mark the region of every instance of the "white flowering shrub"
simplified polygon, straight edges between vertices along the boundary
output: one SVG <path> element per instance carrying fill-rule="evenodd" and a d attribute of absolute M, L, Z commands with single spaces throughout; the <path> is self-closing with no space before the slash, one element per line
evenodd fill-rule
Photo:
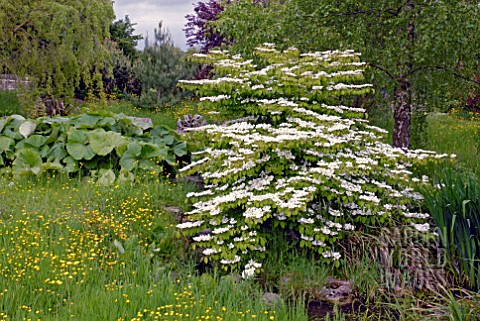
<path fill-rule="evenodd" d="M 218 79 L 181 81 L 181 86 L 198 91 L 203 102 L 221 108 L 240 110 L 249 117 L 247 121 L 231 122 L 224 125 L 209 125 L 192 129 L 193 139 L 203 141 L 206 148 L 196 153 L 197 160 L 180 170 L 186 174 L 200 173 L 206 183 L 205 190 L 187 195 L 193 202 L 193 209 L 186 214 L 188 220 L 176 226 L 182 234 L 193 237 L 193 246 L 202 249 L 205 262 L 218 260 L 225 268 L 243 267 L 243 277 L 251 276 L 262 267 L 261 260 L 268 254 L 269 235 L 282 229 L 292 229 L 300 234 L 300 246 L 312 249 L 337 265 L 340 257 L 336 244 L 347 232 L 362 226 L 389 226 L 396 220 L 409 220 L 418 229 L 429 229 L 424 219 L 429 215 L 416 212 L 421 196 L 412 190 L 412 181 L 428 181 L 427 177 L 414 178 L 408 168 L 413 163 L 446 156 L 426 151 L 405 151 L 380 142 L 386 131 L 369 125 L 363 109 L 333 104 L 338 98 L 365 94 L 372 90 L 371 85 L 363 83 L 364 64 L 357 53 L 350 51 L 334 51 L 300 54 L 294 47 L 282 53 L 275 50 L 273 45 L 266 44 L 255 52 L 267 65 L 260 69 L 252 61 L 220 51 L 212 51 L 209 55 L 195 54 L 199 62 L 213 65 Z"/>

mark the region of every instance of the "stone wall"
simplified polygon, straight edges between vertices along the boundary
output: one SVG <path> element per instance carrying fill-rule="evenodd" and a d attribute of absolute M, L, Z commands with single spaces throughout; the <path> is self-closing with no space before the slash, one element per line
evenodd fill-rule
<path fill-rule="evenodd" d="M 0 74 L 0 90 L 15 90 L 20 86 L 18 85 L 24 86 L 28 86 L 29 82 L 28 78 L 24 79 L 20 79 L 16 76 L 11 74 Z"/>

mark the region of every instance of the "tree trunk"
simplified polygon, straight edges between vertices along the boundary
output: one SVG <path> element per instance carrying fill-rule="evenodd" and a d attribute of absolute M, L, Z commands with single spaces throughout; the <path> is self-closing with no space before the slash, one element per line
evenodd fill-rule
<path fill-rule="evenodd" d="M 394 120 L 393 143 L 393 147 L 407 148 L 407 150 L 410 146 L 410 138 L 411 116 L 411 102 L 410 83 L 408 79 L 403 79 L 400 83 L 400 88 L 395 91 L 394 108 Z"/>
<path fill-rule="evenodd" d="M 407 24 L 407 40 L 406 49 L 408 53 L 408 60 L 402 73 L 398 79 L 399 89 L 396 90 L 394 96 L 394 121 L 393 146 L 406 149 L 410 148 L 411 107 L 412 98 L 411 91 L 411 85 L 408 78 L 412 71 L 413 70 L 415 33 L 415 14 Z M 415 5 L 413 1 L 407 0 L 405 6 L 405 11 L 408 13 L 415 9 Z"/>

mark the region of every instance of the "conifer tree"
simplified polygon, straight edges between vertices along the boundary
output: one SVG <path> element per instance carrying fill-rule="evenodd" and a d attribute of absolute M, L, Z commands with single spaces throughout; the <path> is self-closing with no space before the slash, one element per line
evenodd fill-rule
<path fill-rule="evenodd" d="M 153 43 L 147 37 L 145 41 L 145 48 L 138 62 L 136 69 L 136 73 L 142 84 L 142 93 L 140 99 L 141 106 L 154 108 L 166 102 L 171 102 L 181 99 L 185 93 L 177 87 L 177 82 L 181 79 L 188 79 L 194 74 L 194 67 L 184 59 L 184 54 L 181 49 L 175 46 L 168 30 L 164 29 L 160 21 L 158 29 L 155 29 Z"/>

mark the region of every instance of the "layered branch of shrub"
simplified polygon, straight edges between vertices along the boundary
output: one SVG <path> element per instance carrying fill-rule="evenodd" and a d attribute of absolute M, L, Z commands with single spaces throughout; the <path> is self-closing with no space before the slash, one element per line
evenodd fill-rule
<path fill-rule="evenodd" d="M 73 175 L 81 174 L 93 177 L 101 184 L 108 184 L 118 181 L 134 181 L 136 172 L 141 170 L 153 173 L 162 173 L 164 165 L 175 166 L 188 153 L 186 145 L 175 132 L 162 126 L 153 126 L 150 119 L 142 119 L 130 117 L 121 114 L 117 115 L 109 114 L 85 114 L 71 117 L 41 118 L 33 120 L 27 120 L 18 115 L 0 119 L 0 163 L 3 173 L 11 168 L 14 175 L 19 176 L 32 174 L 39 175 L 48 171 L 58 172 Z"/>
<path fill-rule="evenodd" d="M 182 234 L 193 237 L 193 246 L 202 249 L 205 262 L 218 261 L 227 269 L 242 266 L 244 278 L 251 276 L 262 267 L 261 260 L 266 256 L 272 232 L 292 230 L 300 234 L 300 246 L 309 248 L 338 266 L 341 255 L 337 244 L 348 232 L 359 228 L 391 226 L 400 220 L 407 221 L 420 231 L 429 231 L 429 224 L 424 220 L 429 216 L 417 210 L 422 197 L 411 188 L 414 183 L 428 183 L 428 177 L 415 178 L 409 168 L 412 164 L 447 157 L 427 151 L 394 148 L 380 141 L 386 131 L 369 125 L 363 109 L 335 104 L 339 97 L 345 98 L 369 93 L 373 86 L 364 83 L 363 73 L 365 65 L 354 51 L 332 51 L 301 54 L 294 48 L 279 53 L 271 43 L 256 49 L 258 60 L 266 63 L 264 67 L 258 67 L 252 61 L 220 51 L 194 55 L 199 62 L 213 65 L 219 78 L 215 79 L 182 81 L 180 86 L 199 92 L 202 102 L 216 107 L 242 111 L 248 120 L 221 125 L 209 125 L 191 130 L 196 139 L 205 143 L 204 149 L 196 153 L 197 160 L 180 170 L 187 174 L 200 173 L 206 183 L 206 190 L 188 195 L 193 201 L 193 210 L 187 213 L 188 221 L 176 225 Z"/>

